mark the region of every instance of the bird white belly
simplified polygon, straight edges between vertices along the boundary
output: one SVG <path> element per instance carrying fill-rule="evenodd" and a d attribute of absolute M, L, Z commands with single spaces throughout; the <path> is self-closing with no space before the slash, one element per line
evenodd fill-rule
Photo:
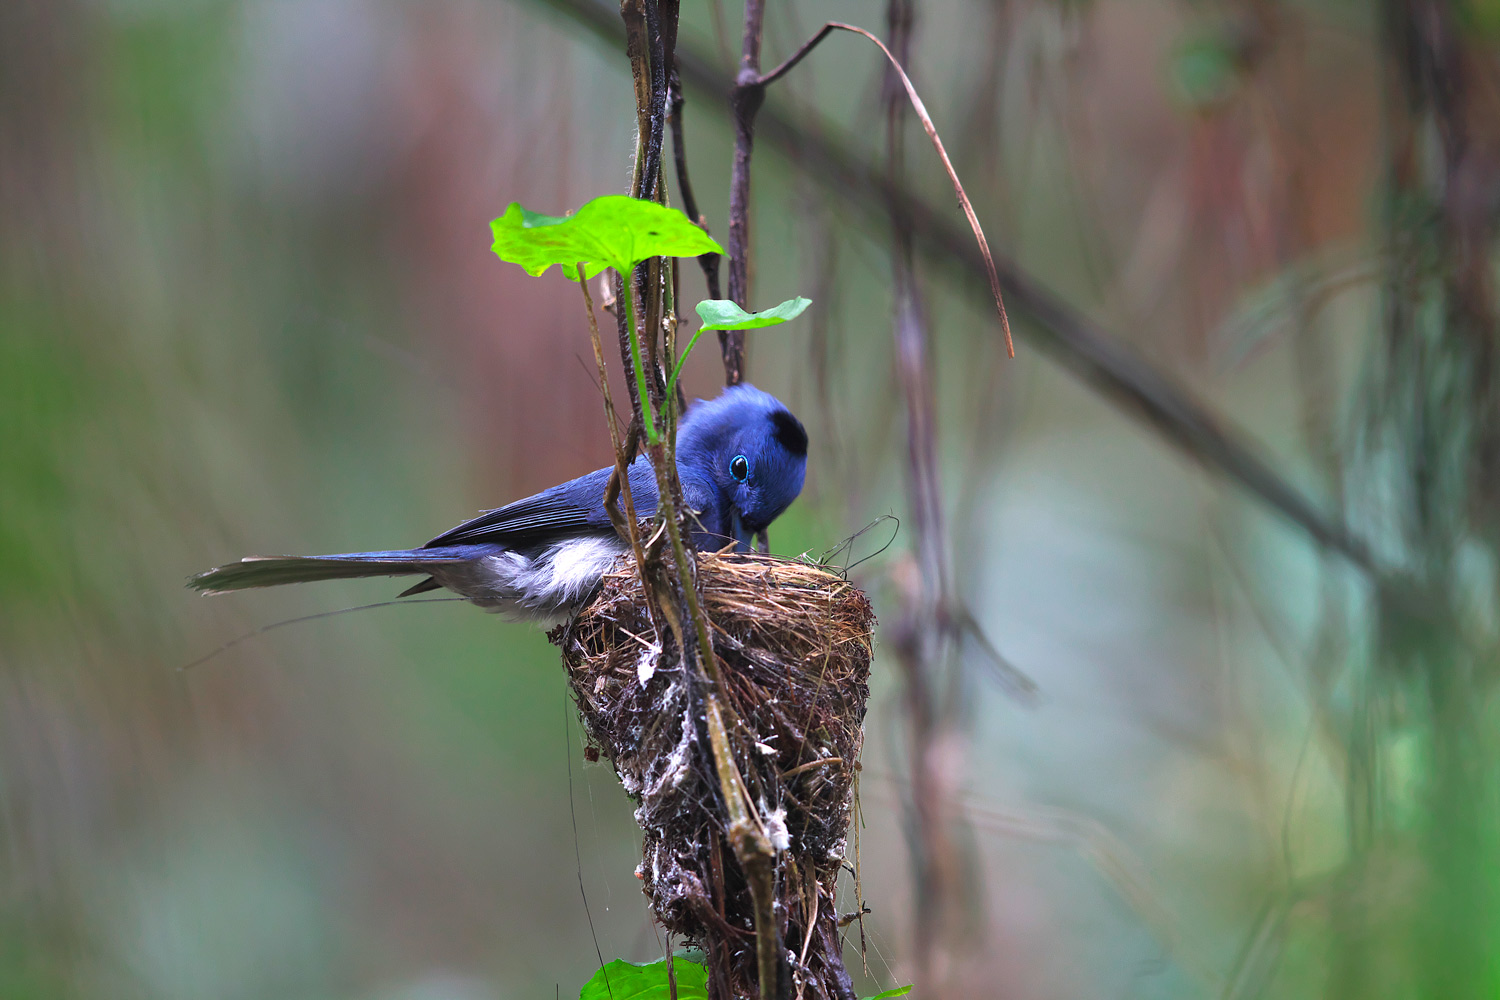
<path fill-rule="evenodd" d="M 563 540 L 530 557 L 511 551 L 504 551 L 462 564 L 435 569 L 433 575 L 437 582 L 487 610 L 529 620 L 546 620 L 556 618 L 572 610 L 598 582 L 614 560 L 625 551 L 624 543 L 612 536 L 587 536 Z"/>

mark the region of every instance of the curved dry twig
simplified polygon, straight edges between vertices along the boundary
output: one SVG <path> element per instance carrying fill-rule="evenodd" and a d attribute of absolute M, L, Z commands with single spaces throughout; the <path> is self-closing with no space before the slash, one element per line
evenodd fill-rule
<path fill-rule="evenodd" d="M 949 178 L 978 245 L 985 264 L 992 294 L 1004 334 L 1008 355 L 1013 358 L 1015 354 L 1008 317 L 1003 300 L 1000 282 L 991 251 L 979 220 L 944 146 L 929 113 L 900 62 L 881 39 L 866 29 L 842 22 L 828 22 L 789 58 L 759 79 L 758 84 L 763 87 L 775 81 L 795 67 L 814 47 L 835 30 L 847 31 L 863 36 L 879 47 L 900 79 L 911 104 L 940 159 Z"/>

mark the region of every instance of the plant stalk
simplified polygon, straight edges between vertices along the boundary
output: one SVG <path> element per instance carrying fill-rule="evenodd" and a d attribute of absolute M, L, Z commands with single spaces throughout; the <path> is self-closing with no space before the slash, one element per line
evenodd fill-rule
<path fill-rule="evenodd" d="M 585 280 L 583 266 L 579 264 L 576 269 L 588 317 L 591 342 L 596 363 L 605 416 L 615 460 L 615 479 L 619 482 L 625 508 L 622 515 L 618 500 L 606 491 L 605 510 L 620 537 L 629 542 L 644 586 L 646 582 L 644 574 L 644 558 L 628 475 L 628 469 L 623 440 L 619 432 L 617 417 L 608 386 L 608 375 L 592 299 Z"/>
<path fill-rule="evenodd" d="M 648 443 L 655 445 L 660 441 L 660 435 L 656 427 L 655 415 L 648 390 L 637 331 L 637 325 L 634 306 L 634 290 L 628 274 L 621 274 L 622 284 L 625 290 L 624 296 L 630 352 L 643 426 L 647 436 Z"/>

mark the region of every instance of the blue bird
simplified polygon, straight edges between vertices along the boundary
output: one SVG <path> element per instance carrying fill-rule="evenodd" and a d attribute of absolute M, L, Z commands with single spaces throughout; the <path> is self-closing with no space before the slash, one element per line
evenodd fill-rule
<path fill-rule="evenodd" d="M 517 618 L 545 621 L 570 613 L 588 596 L 612 562 L 628 548 L 615 532 L 603 505 L 603 494 L 613 469 L 609 466 L 467 521 L 414 549 L 315 556 L 251 557 L 195 575 L 187 585 L 206 594 L 320 580 L 383 576 L 422 575 L 426 578 L 399 596 L 446 588 L 481 607 Z M 808 439 L 802 424 L 773 396 L 745 383 L 691 407 L 680 424 L 677 442 L 677 465 L 685 499 L 695 516 L 690 539 L 698 549 L 716 549 L 735 541 L 745 550 L 754 534 L 762 531 L 794 501 L 803 486 Z M 641 515 L 657 508 L 656 479 L 645 455 L 638 456 L 627 471 L 636 511 Z"/>

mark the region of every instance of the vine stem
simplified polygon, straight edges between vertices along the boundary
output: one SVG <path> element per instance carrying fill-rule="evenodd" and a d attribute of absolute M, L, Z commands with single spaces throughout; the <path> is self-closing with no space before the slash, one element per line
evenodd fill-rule
<path fill-rule="evenodd" d="M 736 763 L 730 731 L 739 725 L 738 715 L 724 697 L 725 685 L 714 648 L 710 623 L 697 590 L 694 562 L 684 542 L 678 512 L 673 503 L 681 493 L 671 474 L 675 469 L 675 433 L 669 433 L 652 449 L 661 503 L 661 514 L 675 563 L 680 588 L 694 632 L 693 655 L 698 674 L 705 679 L 704 714 L 717 777 L 727 813 L 726 839 L 746 876 L 751 892 L 757 941 L 758 979 L 762 1000 L 773 1000 L 777 995 L 781 950 L 774 910 L 774 877 L 775 851 Z M 673 394 L 666 394 L 669 430 L 675 430 Z M 679 648 L 686 651 L 687 645 L 679 633 Z"/>
<path fill-rule="evenodd" d="M 685 349 L 677 360 L 668 383 L 668 395 L 675 395 L 675 391 L 679 377 L 688 356 L 707 327 L 700 327 L 691 337 Z"/>
<path fill-rule="evenodd" d="M 644 586 L 646 582 L 644 574 L 644 555 L 640 540 L 632 494 L 628 478 L 624 443 L 619 431 L 617 417 L 608 386 L 608 375 L 592 299 L 584 275 L 584 266 L 578 263 L 576 270 L 587 313 L 592 347 L 596 363 L 604 411 L 615 459 L 615 475 L 619 482 L 624 504 L 623 516 L 616 499 L 607 499 L 605 508 L 618 534 L 629 542 Z"/>
<path fill-rule="evenodd" d="M 740 723 L 727 699 L 707 616 L 696 587 L 696 566 L 683 541 L 684 503 L 675 459 L 675 394 L 665 393 L 661 402 L 663 428 L 659 433 L 653 413 L 651 392 L 659 372 L 656 348 L 664 296 L 675 303 L 674 289 L 663 296 L 657 286 L 669 269 L 649 266 L 620 274 L 631 368 L 636 379 L 632 410 L 647 434 L 649 456 L 658 487 L 659 513 L 676 567 L 676 586 L 651 587 L 652 573 L 640 563 L 648 603 L 658 605 L 675 636 L 684 662 L 693 662 L 704 683 L 704 718 L 718 782 L 728 816 L 726 838 L 748 880 L 754 906 L 761 1000 L 773 1000 L 777 995 L 781 957 L 779 932 L 774 913 L 774 850 L 739 771 L 730 734 Z M 637 105 L 638 139 L 631 195 L 662 201 L 660 170 L 667 69 L 676 57 L 665 45 L 668 35 L 675 44 L 676 24 L 663 24 L 657 0 L 622 0 L 620 11 L 625 27 Z M 647 286 L 640 289 L 644 314 L 638 323 L 633 299 L 643 271 Z M 653 378 L 647 382 L 640 338 L 646 335 Z M 691 622 L 691 630 L 684 630 L 677 601 Z M 748 0 L 758 7 L 764 0 Z M 670 22 L 676 9 L 668 9 Z"/>
<path fill-rule="evenodd" d="M 729 820 L 725 832 L 731 848 L 749 883 L 755 912 L 760 995 L 763 1000 L 775 1000 L 780 966 L 780 948 L 773 906 L 775 850 L 754 806 L 735 759 L 729 729 L 738 725 L 738 716 L 723 697 L 724 685 L 714 648 L 708 619 L 698 595 L 693 563 L 684 545 L 680 524 L 671 500 L 676 495 L 669 470 L 675 466 L 670 435 L 652 448 L 663 520 L 677 571 L 678 581 L 696 639 L 693 655 L 698 672 L 705 680 L 705 716 L 715 768 Z M 685 650 L 687 645 L 679 633 L 679 648 Z"/>
<path fill-rule="evenodd" d="M 621 275 L 625 292 L 624 296 L 631 358 L 638 396 L 642 413 L 642 422 L 647 435 L 648 444 L 656 444 L 662 439 L 656 427 L 655 415 L 648 390 L 640 349 L 634 305 L 634 292 L 633 283 L 629 277 L 629 270 Z"/>

